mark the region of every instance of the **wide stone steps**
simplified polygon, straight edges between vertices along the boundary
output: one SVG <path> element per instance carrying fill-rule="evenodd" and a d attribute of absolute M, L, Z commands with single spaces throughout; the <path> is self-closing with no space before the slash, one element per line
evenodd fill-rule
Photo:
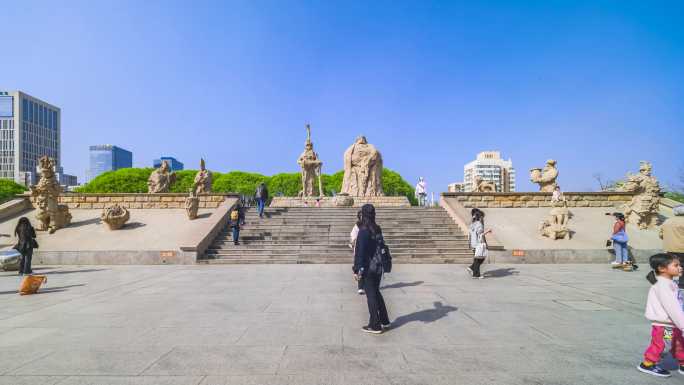
<path fill-rule="evenodd" d="M 350 231 L 356 220 L 357 209 L 323 208 L 267 208 L 265 218 L 259 218 L 253 208 L 248 211 L 240 235 L 241 245 L 233 245 L 231 232 L 227 229 L 219 233 L 199 263 L 234 264 L 269 263 L 351 263 L 353 258 L 352 250 L 348 247 Z M 376 220 L 382 228 L 385 239 L 392 252 L 394 263 L 471 263 L 473 254 L 469 248 L 468 240 L 442 208 L 377 208 Z"/>

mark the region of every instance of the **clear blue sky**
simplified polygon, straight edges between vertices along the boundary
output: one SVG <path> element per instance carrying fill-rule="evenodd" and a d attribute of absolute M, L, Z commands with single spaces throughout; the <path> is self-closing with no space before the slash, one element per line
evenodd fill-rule
<path fill-rule="evenodd" d="M 65 1 L 5 1 L 2 6 L 2 57 L 0 61 L 0 89 L 20 89 L 62 108 L 62 151 L 65 170 L 82 178 L 88 166 L 88 145 L 112 143 L 133 151 L 135 166 L 150 166 L 153 158 L 170 154 L 194 169 L 204 156 L 210 169 L 255 171 L 266 174 L 297 171 L 296 159 L 304 146 L 306 121 L 312 124 L 315 147 L 324 161 L 324 173 L 342 169 L 342 152 L 362 133 L 383 152 L 386 167 L 399 171 L 411 183 L 424 174 L 432 191 L 445 191 L 448 183 L 463 179 L 462 166 L 482 150 L 497 149 L 512 159 L 518 171 L 519 190 L 533 190 L 527 170 L 555 157 L 560 171 L 559 182 L 565 191 L 598 188 L 591 175 L 599 171 L 612 180 L 638 169 L 639 160 L 651 160 L 662 184 L 677 183 L 684 161 L 684 2 L 680 1 L 284 1 Z"/>

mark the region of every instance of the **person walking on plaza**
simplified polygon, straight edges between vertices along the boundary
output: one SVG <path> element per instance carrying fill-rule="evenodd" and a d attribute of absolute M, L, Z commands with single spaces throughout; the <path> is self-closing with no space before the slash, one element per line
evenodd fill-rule
<path fill-rule="evenodd" d="M 230 226 L 232 230 L 232 236 L 234 245 L 239 245 L 239 235 L 241 226 L 244 225 L 245 218 L 244 215 L 244 211 L 240 202 L 238 202 L 233 209 L 230 214 Z"/>
<path fill-rule="evenodd" d="M 266 184 L 262 181 L 258 186 L 256 190 L 255 195 L 257 206 L 257 210 L 260 218 L 263 218 L 264 209 L 266 202 L 268 198 L 268 190 Z"/>
<path fill-rule="evenodd" d="M 648 293 L 645 315 L 652 323 L 651 336 L 651 342 L 644 354 L 644 360 L 636 367 L 639 371 L 659 377 L 670 377 L 670 372 L 659 365 L 662 353 L 665 348 L 665 334 L 671 332 L 671 354 L 679 363 L 679 373 L 684 374 L 684 338 L 681 333 L 684 326 L 684 312 L 682 308 L 682 299 L 676 284 L 673 282 L 673 278 L 680 276 L 682 271 L 679 259 L 670 254 L 663 254 L 651 255 L 649 262 L 652 271 L 647 275 L 647 279 L 652 285 Z"/>
<path fill-rule="evenodd" d="M 615 259 L 612 263 L 612 265 L 617 266 L 630 262 L 627 241 L 628 243 L 628 237 L 626 233 L 625 218 L 623 214 L 617 212 L 612 214 L 616 220 L 613 226 L 613 233 L 611 237 L 615 254 Z"/>
<path fill-rule="evenodd" d="M 13 247 L 22 255 L 20 262 L 19 271 L 19 275 L 29 274 L 33 273 L 31 265 L 32 259 L 33 249 L 38 247 L 36 240 L 36 233 L 27 217 L 21 217 L 18 222 L 15 228 L 14 233 L 18 240 L 17 244 Z"/>
<path fill-rule="evenodd" d="M 484 262 L 487 256 L 487 252 L 486 235 L 493 231 L 490 229 L 485 231 L 484 226 L 484 212 L 478 209 L 474 209 L 471 211 L 472 217 L 472 222 L 469 229 L 470 246 L 474 251 L 474 255 L 473 262 L 470 266 L 466 268 L 474 279 L 480 279 L 484 278 L 480 270 L 481 266 Z"/>
<path fill-rule="evenodd" d="M 359 225 L 361 218 L 361 211 L 357 211 L 357 221 L 354 226 L 350 233 L 350 243 L 349 245 L 353 252 L 355 252 L 357 239 L 359 230 Z M 364 287 L 363 289 L 364 282 L 362 277 L 357 278 L 357 294 L 361 295 L 365 294 Z"/>
<path fill-rule="evenodd" d="M 373 205 L 369 204 L 364 204 L 361 209 L 361 218 L 358 225 L 359 229 L 356 244 L 354 259 L 353 271 L 355 279 L 363 279 L 369 312 L 369 321 L 367 326 L 362 327 L 362 331 L 374 334 L 381 334 L 385 328 L 389 328 L 390 324 L 385 302 L 380 290 L 380 282 L 383 274 L 371 272 L 370 266 L 371 260 L 375 254 L 379 242 L 382 241 L 382 231 L 375 221 L 375 209 Z"/>
<path fill-rule="evenodd" d="M 423 207 L 427 206 L 427 185 L 423 177 L 420 177 L 418 183 L 416 184 L 415 191 L 415 196 L 418 200 L 419 204 L 419 206 Z"/>

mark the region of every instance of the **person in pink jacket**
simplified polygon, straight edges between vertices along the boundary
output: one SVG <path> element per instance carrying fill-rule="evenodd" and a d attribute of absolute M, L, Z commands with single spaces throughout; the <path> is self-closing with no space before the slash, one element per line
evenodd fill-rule
<path fill-rule="evenodd" d="M 651 342 L 644 354 L 644 359 L 637 368 L 639 371 L 659 377 L 669 377 L 671 373 L 658 365 L 665 346 L 664 336 L 666 329 L 672 329 L 671 354 L 679 363 L 679 373 L 684 375 L 684 338 L 681 333 L 684 328 L 684 311 L 682 307 L 682 301 L 677 284 L 673 282 L 673 278 L 682 275 L 682 270 L 679 259 L 669 254 L 656 254 L 650 257 L 649 262 L 652 270 L 646 277 L 652 285 L 648 294 L 645 316 L 652 322 Z"/>

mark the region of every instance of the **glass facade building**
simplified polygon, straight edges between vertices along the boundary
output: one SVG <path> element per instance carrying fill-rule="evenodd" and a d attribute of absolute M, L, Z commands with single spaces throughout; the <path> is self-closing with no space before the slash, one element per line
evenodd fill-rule
<path fill-rule="evenodd" d="M 129 151 L 113 145 L 95 145 L 90 147 L 90 160 L 88 174 L 88 182 L 104 172 L 125 168 L 132 168 L 132 153 Z"/>
<path fill-rule="evenodd" d="M 158 159 L 154 159 L 153 162 L 153 167 L 158 169 L 163 161 L 167 161 L 171 171 L 176 171 L 183 170 L 185 165 L 181 162 L 180 162 L 173 157 L 167 157 L 163 156 Z"/>
<path fill-rule="evenodd" d="M 57 167 L 61 166 L 61 109 L 20 91 L 0 91 L 0 178 L 11 179 L 19 183 L 27 185 L 36 183 L 36 169 L 40 157 L 46 155 L 54 159 Z"/>

